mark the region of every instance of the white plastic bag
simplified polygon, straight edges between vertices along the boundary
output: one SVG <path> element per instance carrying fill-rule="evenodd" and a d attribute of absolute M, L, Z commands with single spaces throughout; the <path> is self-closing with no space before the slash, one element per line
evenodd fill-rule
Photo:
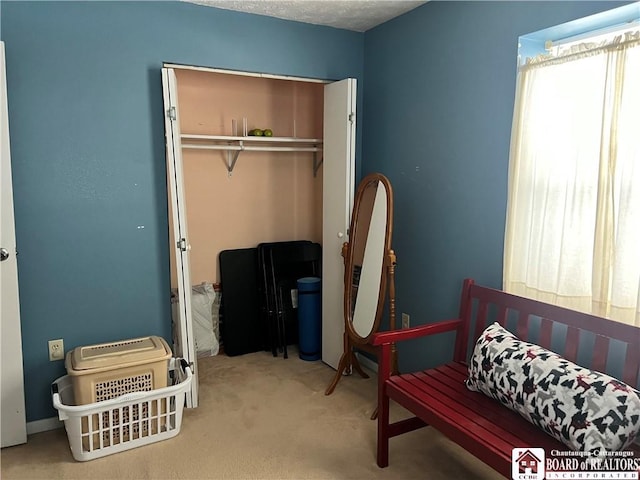
<path fill-rule="evenodd" d="M 217 283 L 213 285 L 215 295 L 212 306 L 212 319 L 214 333 L 220 344 L 220 311 L 222 298 L 221 285 Z"/>
<path fill-rule="evenodd" d="M 193 325 L 193 333 L 195 338 L 197 357 L 218 355 L 219 350 L 219 342 L 215 332 L 214 318 L 213 311 L 217 296 L 212 284 L 208 283 L 203 283 L 199 285 L 192 286 L 192 294 L 191 301 Z M 215 319 L 217 324 L 217 314 Z"/>

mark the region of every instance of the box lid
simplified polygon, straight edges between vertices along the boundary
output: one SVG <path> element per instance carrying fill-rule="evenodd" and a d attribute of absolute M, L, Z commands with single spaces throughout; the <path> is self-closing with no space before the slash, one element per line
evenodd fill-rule
<path fill-rule="evenodd" d="M 171 350 L 163 338 L 156 336 L 150 336 L 114 342 L 87 346 L 77 347 L 66 355 L 65 365 L 69 374 L 88 370 L 105 369 L 168 359 L 172 356 Z"/>

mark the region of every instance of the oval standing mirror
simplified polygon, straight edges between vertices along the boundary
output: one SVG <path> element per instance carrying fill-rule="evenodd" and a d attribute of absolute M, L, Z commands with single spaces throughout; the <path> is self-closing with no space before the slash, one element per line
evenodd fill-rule
<path fill-rule="evenodd" d="M 345 282 L 345 325 L 350 336 L 359 344 L 368 343 L 369 338 L 378 328 L 382 314 L 386 292 L 385 257 L 390 249 L 392 222 L 392 198 L 390 182 L 381 174 L 371 174 L 362 181 L 357 192 L 350 228 L 351 236 L 346 258 L 345 277 L 352 280 Z"/>
<path fill-rule="evenodd" d="M 344 349 L 335 377 L 325 393 L 331 394 L 343 373 L 349 374 L 353 366 L 364 378 L 369 377 L 362 369 L 354 352 L 355 348 L 375 353 L 374 348 L 369 345 L 370 337 L 378 331 L 389 286 L 389 299 L 390 329 L 395 329 L 395 295 L 393 278 L 395 265 L 395 255 L 391 248 L 393 205 L 393 196 L 390 182 L 383 174 L 375 173 L 367 176 L 362 180 L 357 190 L 350 225 L 350 241 L 342 246 L 345 262 L 344 291 L 344 316 L 345 322 Z"/>

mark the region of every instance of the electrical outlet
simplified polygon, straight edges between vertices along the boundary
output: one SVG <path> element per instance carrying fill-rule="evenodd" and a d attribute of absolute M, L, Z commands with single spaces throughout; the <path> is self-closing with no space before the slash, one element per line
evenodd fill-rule
<path fill-rule="evenodd" d="M 410 327 L 410 318 L 409 314 L 406 313 L 402 313 L 402 328 L 405 329 Z"/>
<path fill-rule="evenodd" d="M 58 339 L 56 340 L 52 340 L 48 341 L 49 357 L 49 361 L 56 361 L 64 359 L 64 346 L 63 339 Z"/>

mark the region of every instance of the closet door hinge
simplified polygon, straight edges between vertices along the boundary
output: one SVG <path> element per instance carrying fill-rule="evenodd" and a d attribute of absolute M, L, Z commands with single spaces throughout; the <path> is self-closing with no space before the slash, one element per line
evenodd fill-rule
<path fill-rule="evenodd" d="M 174 107 L 170 107 L 167 111 L 166 113 L 168 118 L 171 120 L 175 121 L 177 117 L 176 116 L 176 108 Z"/>
<path fill-rule="evenodd" d="M 177 247 L 180 251 L 184 252 L 187 251 L 187 245 L 186 240 L 185 238 L 181 238 L 177 243 Z"/>
<path fill-rule="evenodd" d="M 355 113 L 353 112 L 351 112 L 348 117 L 348 119 L 350 123 L 354 123 L 355 121 Z"/>

